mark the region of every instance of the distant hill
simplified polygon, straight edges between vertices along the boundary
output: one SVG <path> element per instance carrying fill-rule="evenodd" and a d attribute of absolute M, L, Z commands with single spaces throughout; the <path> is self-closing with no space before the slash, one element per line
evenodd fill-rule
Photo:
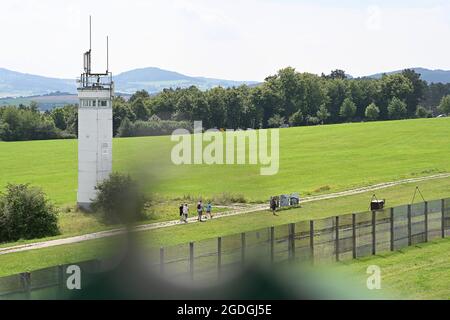
<path fill-rule="evenodd" d="M 191 86 L 196 86 L 203 90 L 209 89 L 218 86 L 228 87 L 237 86 L 244 84 L 252 85 L 258 83 L 253 81 L 238 81 L 189 76 L 178 73 L 157 68 L 143 68 L 129 71 L 119 74 L 114 77 L 116 84 L 116 91 L 125 94 L 132 94 L 138 90 L 146 90 L 150 93 L 154 94 L 159 92 L 166 88 L 175 88 L 179 87 L 184 88 Z M 12 71 L 0 68 L 0 98 L 6 98 L 38 96 L 45 95 L 55 92 L 62 92 L 70 94 L 76 94 L 76 81 L 73 79 L 62 79 L 45 77 Z"/>
<path fill-rule="evenodd" d="M 55 92 L 50 94 L 21 97 L 14 97 L 0 98 L 0 107 L 3 106 L 13 105 L 17 106 L 21 104 L 24 105 L 29 105 L 33 102 L 36 102 L 40 110 L 44 111 L 53 109 L 56 107 L 61 107 L 70 104 L 77 104 L 79 101 L 77 94 Z M 115 94 L 121 96 L 127 100 L 131 97 L 127 94 Z"/>
<path fill-rule="evenodd" d="M 422 79 L 429 83 L 450 83 L 450 71 L 442 70 L 432 70 L 424 68 L 410 68 L 412 69 L 416 72 L 420 74 Z M 380 73 L 374 75 L 368 76 L 371 78 L 375 78 L 376 79 L 381 78 L 384 73 Z M 400 73 L 403 71 L 401 70 L 397 70 L 399 71 L 386 72 L 386 74 L 393 74 Z"/>
<path fill-rule="evenodd" d="M 37 103 L 40 110 L 51 110 L 51 109 L 69 104 L 74 104 L 78 103 L 78 97 L 74 94 L 56 92 L 44 95 L 38 95 L 23 97 L 14 97 L 0 98 L 0 107 L 2 106 L 13 105 L 17 106 L 21 104 L 24 105 L 29 105 L 32 101 Z"/>
<path fill-rule="evenodd" d="M 151 68 L 137 69 L 119 74 L 114 78 L 116 86 L 116 90 L 123 93 L 131 94 L 139 90 L 145 90 L 151 93 L 156 93 L 161 91 L 166 88 L 184 88 L 192 86 L 196 86 L 202 90 L 210 89 L 217 86 L 228 87 L 238 86 L 244 84 L 252 85 L 258 83 L 254 81 L 238 81 L 199 77 L 193 77 L 184 75 L 179 73 L 152 67 Z"/>
<path fill-rule="evenodd" d="M 75 79 L 60 79 L 22 73 L 0 68 L 0 106 L 12 104 L 28 104 L 32 101 L 37 101 L 41 109 L 48 109 L 65 104 L 77 102 L 76 93 L 76 89 L 77 85 Z M 192 86 L 196 86 L 202 90 L 206 90 L 214 87 L 221 86 L 225 88 L 244 84 L 255 86 L 259 82 L 251 81 L 238 81 L 201 77 L 194 77 L 175 72 L 153 67 L 128 71 L 115 76 L 116 92 L 125 96 L 130 95 L 139 90 L 145 90 L 152 94 L 155 94 L 167 88 L 184 88 Z M 411 68 L 421 74 L 423 79 L 429 83 L 435 82 L 450 83 L 450 71 L 440 70 L 433 70 L 422 68 Z M 384 73 L 379 73 L 367 77 L 371 78 L 381 78 Z M 387 74 L 400 73 L 401 70 L 397 71 L 387 72 Z"/>
<path fill-rule="evenodd" d="M 23 96 L 42 95 L 57 91 L 75 93 L 76 89 L 75 81 L 73 80 L 52 78 L 11 71 L 6 69 L 0 68 L 0 97 L 14 97 Z"/>

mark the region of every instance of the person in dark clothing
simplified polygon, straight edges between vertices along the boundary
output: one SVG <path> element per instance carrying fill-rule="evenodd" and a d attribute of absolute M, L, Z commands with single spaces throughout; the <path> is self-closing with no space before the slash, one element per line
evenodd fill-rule
<path fill-rule="evenodd" d="M 273 196 L 270 201 L 270 208 L 273 213 L 274 216 L 276 216 L 277 203 L 275 198 Z"/>
<path fill-rule="evenodd" d="M 183 208 L 184 210 L 184 206 L 182 203 L 179 208 L 180 220 L 180 222 L 183 222 L 184 220 L 184 212 Z"/>
<path fill-rule="evenodd" d="M 198 220 L 199 222 L 203 222 L 202 218 L 204 209 L 202 201 L 199 201 L 198 205 L 197 206 Z"/>

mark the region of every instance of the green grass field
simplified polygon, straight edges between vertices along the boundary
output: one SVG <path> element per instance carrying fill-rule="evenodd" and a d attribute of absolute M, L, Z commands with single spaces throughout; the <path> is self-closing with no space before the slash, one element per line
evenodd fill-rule
<path fill-rule="evenodd" d="M 207 224 L 194 224 L 153 230 L 150 232 L 140 234 L 143 239 L 143 243 L 158 247 L 163 246 L 174 245 L 229 235 L 239 234 L 243 232 L 252 231 L 268 227 L 288 224 L 295 222 L 319 219 L 324 218 L 352 213 L 367 212 L 369 209 L 369 205 L 373 192 L 367 192 L 361 194 L 303 204 L 302 208 L 280 212 L 278 217 L 274 217 L 270 212 L 266 211 L 258 212 L 209 221 Z M 389 207 L 399 206 L 404 204 L 411 203 L 416 185 L 420 187 L 426 199 L 431 200 L 450 197 L 450 178 L 446 178 L 413 184 L 405 184 L 377 191 L 378 196 L 386 200 Z"/>
<path fill-rule="evenodd" d="M 325 192 L 335 192 L 351 188 L 410 177 L 450 171 L 449 154 L 450 118 L 350 124 L 282 129 L 280 135 L 280 173 L 275 176 L 259 176 L 259 166 L 174 166 L 170 160 L 171 150 L 175 143 L 171 142 L 169 137 L 114 139 L 114 170 L 132 172 L 136 176 L 148 178 L 147 184 L 152 186 L 154 192 L 165 199 L 177 199 L 188 195 L 192 197 L 202 196 L 212 197 L 225 192 L 244 195 L 247 200 L 256 202 L 265 201 L 273 194 L 300 192 L 304 195 Z M 73 204 L 76 200 L 77 178 L 77 141 L 48 141 L 0 143 L 0 187 L 10 183 L 28 183 L 43 187 L 51 199 L 60 205 Z"/>
<path fill-rule="evenodd" d="M 374 297 L 385 299 L 450 299 L 450 257 L 447 253 L 450 249 L 450 239 L 445 239 L 415 246 L 391 253 L 382 253 L 372 257 L 339 263 L 326 269 L 328 277 L 340 277 L 345 284 L 346 279 L 362 292 L 361 298 L 371 298 L 372 294 L 363 290 L 368 276 L 366 271 L 369 266 L 376 265 L 381 268 L 382 276 L 382 290 L 373 293 Z M 42 258 L 43 254 L 51 261 L 69 263 L 75 262 L 70 257 L 73 252 L 77 254 L 80 260 L 88 260 L 100 252 L 112 252 L 111 247 L 117 243 L 96 240 L 87 248 L 82 248 L 80 244 L 65 246 L 64 250 L 44 249 L 28 253 L 27 259 L 23 262 L 12 257 L 0 258 L 2 260 L 0 276 L 14 274 L 18 268 L 26 268 L 26 270 L 35 270 L 32 268 L 39 264 L 43 265 Z M 346 298 L 344 297 L 334 296 L 334 298 Z"/>
<path fill-rule="evenodd" d="M 391 253 L 380 254 L 374 257 L 369 257 L 340 264 L 336 269 L 352 276 L 353 280 L 357 280 L 363 287 L 367 279 L 366 271 L 369 266 L 374 265 L 379 266 L 381 270 L 382 287 L 380 293 L 381 297 L 386 298 L 409 299 L 439 299 L 450 300 L 450 255 L 448 255 L 450 248 L 450 239 L 445 239 L 404 249 L 400 251 Z"/>
<path fill-rule="evenodd" d="M 146 177 L 149 191 L 156 195 L 159 203 L 148 222 L 172 220 L 178 219 L 175 203 L 186 198 L 195 199 L 200 196 L 212 198 L 226 192 L 230 194 L 241 195 L 251 202 L 265 202 L 270 195 L 294 192 L 300 192 L 304 195 L 335 192 L 372 184 L 450 171 L 450 143 L 450 118 L 354 124 L 286 129 L 281 131 L 280 172 L 277 176 L 265 177 L 259 175 L 259 166 L 175 166 L 170 163 L 170 155 L 173 144 L 168 137 L 159 137 L 120 139 L 114 140 L 114 170 L 124 172 L 130 172 L 137 177 Z M 94 216 L 63 209 L 73 206 L 76 200 L 77 170 L 77 141 L 39 141 L 34 142 L 0 143 L 0 187 L 10 183 L 28 183 L 43 187 L 51 199 L 63 208 L 60 217 L 61 237 L 111 229 Z M 207 223 L 172 227 L 140 233 L 138 238 L 145 248 L 173 245 L 244 232 L 287 223 L 357 212 L 366 211 L 373 192 L 305 204 L 302 208 L 282 212 L 279 217 L 273 217 L 268 211 L 218 219 Z M 0 276 L 35 270 L 60 264 L 73 263 L 105 256 L 111 252 L 111 240 L 102 239 L 65 246 L 55 247 L 0 256 Z M 377 191 L 379 198 L 386 198 L 390 207 L 410 203 L 415 188 L 418 184 L 427 200 L 450 197 L 450 179 L 438 179 L 414 184 L 406 184 Z M 389 266 L 394 289 L 406 297 L 407 285 L 395 287 L 395 278 L 402 279 L 401 268 L 403 263 L 408 267 L 415 258 L 403 261 L 394 254 L 391 259 L 399 259 L 399 269 Z M 403 277 L 412 281 L 410 290 L 420 289 L 435 280 L 426 278 L 440 272 L 429 269 L 419 280 Z M 366 261 L 362 260 L 345 267 L 357 273 L 361 271 Z M 430 258 L 442 248 L 427 245 L 422 253 L 430 252 Z M 444 290 L 436 290 L 435 298 L 447 294 Z M 433 294 L 416 296 L 431 298 Z M 382 263 L 385 256 L 378 256 Z M 441 263 L 450 263 L 448 258 Z M 13 245 L 5 243 L 2 247 Z"/>

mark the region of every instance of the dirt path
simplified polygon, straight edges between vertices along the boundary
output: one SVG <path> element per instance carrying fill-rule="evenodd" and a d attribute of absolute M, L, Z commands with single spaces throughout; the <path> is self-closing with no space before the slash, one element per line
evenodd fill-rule
<path fill-rule="evenodd" d="M 125 233 L 125 229 L 116 229 L 114 230 L 106 231 L 79 236 L 30 244 L 4 248 L 0 248 L 0 255 L 39 249 L 82 242 L 91 240 L 117 236 Z M 336 193 L 314 196 L 303 198 L 301 202 L 305 203 L 330 199 L 354 195 L 387 188 L 408 183 L 413 183 L 437 179 L 450 178 L 450 173 L 446 173 L 425 177 L 406 179 L 393 182 L 382 183 L 370 186 L 358 188 Z M 218 219 L 223 218 L 266 210 L 268 207 L 267 203 L 260 205 L 233 205 L 234 210 L 217 214 L 213 219 Z M 139 226 L 132 231 L 136 232 L 140 232 L 180 225 L 180 220 L 171 221 Z M 197 218 L 192 218 L 188 219 L 188 224 L 198 223 Z"/>

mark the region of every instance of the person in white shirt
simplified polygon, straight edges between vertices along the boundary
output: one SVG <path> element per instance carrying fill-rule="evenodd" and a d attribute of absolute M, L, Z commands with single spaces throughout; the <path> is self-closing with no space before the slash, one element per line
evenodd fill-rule
<path fill-rule="evenodd" d="M 183 207 L 183 211 L 184 221 L 185 223 L 189 223 L 188 222 L 189 209 L 188 204 L 185 204 Z"/>

